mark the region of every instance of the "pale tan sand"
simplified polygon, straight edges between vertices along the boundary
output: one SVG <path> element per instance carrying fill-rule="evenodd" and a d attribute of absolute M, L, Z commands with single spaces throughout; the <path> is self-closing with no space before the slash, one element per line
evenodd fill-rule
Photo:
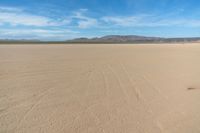
<path fill-rule="evenodd" d="M 163 45 L 0 45 L 0 133 L 200 133 L 200 44 L 191 44 L 187 45 L 175 44 L 165 45 Z"/>

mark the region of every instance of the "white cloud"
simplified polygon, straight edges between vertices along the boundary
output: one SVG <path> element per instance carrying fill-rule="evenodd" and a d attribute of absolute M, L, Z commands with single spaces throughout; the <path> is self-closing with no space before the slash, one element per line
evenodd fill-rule
<path fill-rule="evenodd" d="M 161 20 L 156 23 L 152 24 L 154 26 L 179 26 L 194 27 L 200 27 L 200 20 L 196 19 L 197 20 L 193 19 L 163 19 Z"/>
<path fill-rule="evenodd" d="M 119 26 L 126 27 L 140 27 L 144 26 L 149 27 L 166 26 L 179 26 L 196 27 L 200 27 L 200 19 L 190 19 L 174 18 L 169 16 L 168 18 L 164 18 L 164 19 L 159 16 L 153 15 L 139 15 L 135 16 L 126 16 L 128 17 L 120 16 L 106 16 L 101 18 L 102 21 L 109 25 Z"/>
<path fill-rule="evenodd" d="M 0 22 L 3 23 L 7 23 L 13 25 L 18 25 L 33 26 L 47 26 L 52 24 L 50 19 L 46 18 L 47 17 L 37 16 L 28 14 L 24 14 L 8 13 L 0 13 Z"/>
<path fill-rule="evenodd" d="M 123 26 L 132 26 L 136 24 L 140 21 L 141 18 L 136 16 L 125 17 L 121 16 L 114 16 L 116 17 L 111 16 L 108 16 L 104 17 L 101 19 L 107 23 L 116 24 L 114 25 Z"/>
<path fill-rule="evenodd" d="M 51 18 L 43 16 L 33 14 L 26 12 L 26 10 L 20 8 L 8 7 L 1 7 L 0 5 L 0 38 L 17 39 L 31 39 L 52 40 L 63 40 L 74 37 L 75 36 L 80 33 L 75 30 L 70 30 L 65 26 L 69 26 L 71 22 L 71 18 L 70 17 L 60 18 Z"/>
<path fill-rule="evenodd" d="M 74 12 L 72 12 L 67 16 L 63 16 L 54 18 L 38 15 L 33 14 L 28 12 L 22 8 L 8 7 L 4 7 L 0 6 L 0 38 L 11 38 L 40 39 L 44 39 L 48 40 L 49 39 L 56 40 L 69 38 L 73 36 L 74 37 L 81 33 L 75 31 L 90 28 L 98 28 L 100 32 L 112 34 L 113 33 L 119 34 L 123 31 L 114 30 L 119 27 L 123 28 L 124 27 L 132 29 L 135 27 L 155 27 L 164 26 L 162 27 L 173 26 L 200 27 L 200 19 L 192 19 L 180 18 L 182 17 L 177 18 L 176 14 L 166 14 L 165 16 L 157 15 L 151 15 L 145 14 L 125 16 L 103 16 L 100 18 L 89 16 L 91 15 L 88 9 L 80 9 Z M 75 30 L 67 30 L 67 27 Z M 126 30 L 122 32 L 127 32 Z"/>
<path fill-rule="evenodd" d="M 62 40 L 67 39 L 71 37 L 75 36 L 80 33 L 79 32 L 70 30 L 56 29 L 48 30 L 50 29 L 0 29 L 0 38 L 15 39 L 33 39 L 50 40 Z"/>
<path fill-rule="evenodd" d="M 3 6 L 0 6 L 0 12 L 19 12 L 23 10 L 24 9 L 12 7 Z"/>
<path fill-rule="evenodd" d="M 88 28 L 93 27 L 97 25 L 97 21 L 94 19 L 88 18 L 84 20 L 80 20 L 78 23 L 78 27 L 84 29 L 84 28 Z"/>
<path fill-rule="evenodd" d="M 98 25 L 97 19 L 89 17 L 84 15 L 84 13 L 88 11 L 87 9 L 80 9 L 79 11 L 72 13 L 75 14 L 71 16 L 73 19 L 77 19 L 78 27 L 84 29 L 85 28 L 89 28 L 94 27 Z"/>
<path fill-rule="evenodd" d="M 43 16 L 35 15 L 28 13 L 27 13 L 22 9 L 18 8 L 6 7 L 0 7 L 0 24 L 20 25 L 27 26 L 56 26 L 68 24 L 70 23 L 70 20 L 66 20 L 56 21 L 50 18 Z"/>

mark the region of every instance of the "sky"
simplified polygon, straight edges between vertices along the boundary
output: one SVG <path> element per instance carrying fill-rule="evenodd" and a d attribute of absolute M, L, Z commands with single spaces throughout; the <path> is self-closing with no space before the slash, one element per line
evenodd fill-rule
<path fill-rule="evenodd" d="M 87 38 L 98 37 L 108 35 L 137 35 L 163 37 L 200 37 L 200 0 L 0 0 L 0 39 L 34 39 L 59 41 L 82 37 L 89 37 Z"/>

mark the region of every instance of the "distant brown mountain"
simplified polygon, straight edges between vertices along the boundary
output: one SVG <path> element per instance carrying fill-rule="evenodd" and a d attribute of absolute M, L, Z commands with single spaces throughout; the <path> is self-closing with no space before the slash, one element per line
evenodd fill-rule
<path fill-rule="evenodd" d="M 68 40 L 67 42 L 78 43 L 148 43 L 165 42 L 187 42 L 196 41 L 200 41 L 200 37 L 198 38 L 199 37 L 193 38 L 169 38 L 153 37 L 140 36 L 134 35 L 107 35 L 109 36 L 105 36 L 97 38 L 98 37 L 94 38 L 90 38 L 92 39 L 86 38 L 77 38 L 72 40 Z"/>
<path fill-rule="evenodd" d="M 63 44 L 72 43 L 166 43 L 183 42 L 200 42 L 200 37 L 186 38 L 171 38 L 153 37 L 140 36 L 134 35 L 109 35 L 107 36 L 91 38 L 76 38 L 71 40 L 61 41 L 49 41 L 33 40 L 29 40 L 25 39 L 17 40 L 6 39 L 2 40 L 0 38 L 0 44 L 7 44 L 11 43 L 11 44 L 15 43 L 19 44 L 21 43 L 25 44 L 29 43 L 42 44 L 40 43 L 48 44 L 52 43 L 53 44 L 59 43 Z"/>

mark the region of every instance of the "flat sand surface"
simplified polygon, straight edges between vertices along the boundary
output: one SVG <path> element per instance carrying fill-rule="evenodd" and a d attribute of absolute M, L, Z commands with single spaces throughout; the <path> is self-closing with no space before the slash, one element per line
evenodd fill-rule
<path fill-rule="evenodd" d="M 0 45 L 0 133 L 200 133 L 200 44 L 187 44 L 128 45 L 123 44 L 119 45 L 58 45 Z"/>

